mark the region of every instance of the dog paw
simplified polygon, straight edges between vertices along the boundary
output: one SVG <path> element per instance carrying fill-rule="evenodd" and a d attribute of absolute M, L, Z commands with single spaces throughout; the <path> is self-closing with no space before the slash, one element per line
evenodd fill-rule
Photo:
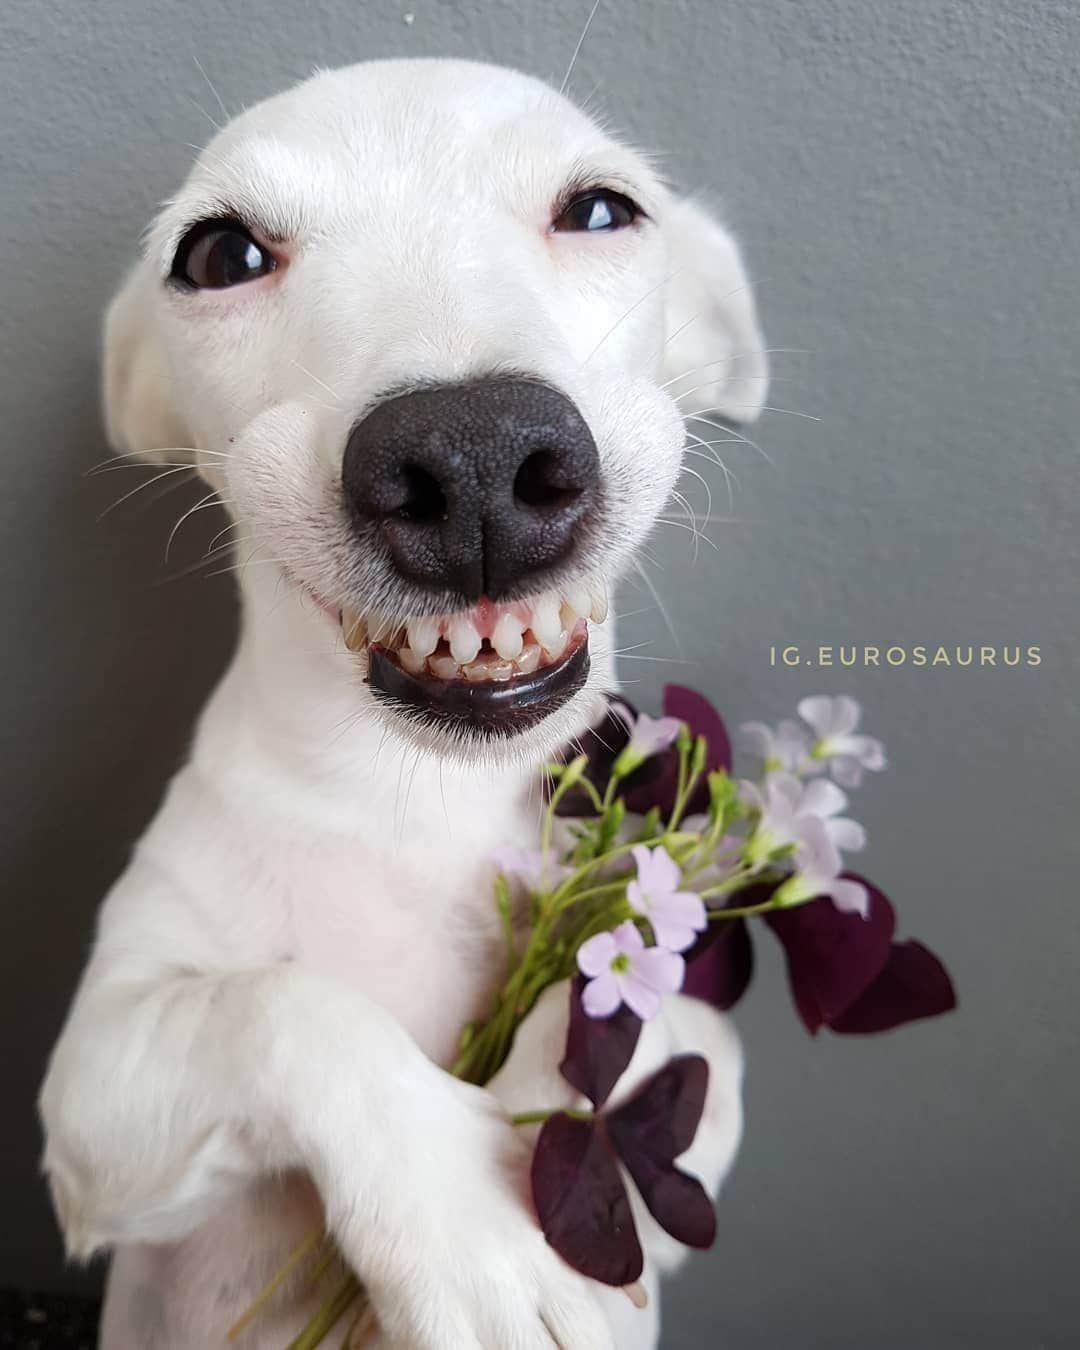
<path fill-rule="evenodd" d="M 382 1350 L 548 1350 L 615 1350 L 594 1285 L 565 1264 L 544 1239 L 531 1206 L 528 1176 L 531 1149 L 492 1097 L 476 1088 L 454 1093 L 452 1119 L 443 1118 L 409 1165 L 404 1159 L 398 1194 L 378 1203 L 379 1219 L 372 1229 L 360 1223 L 338 1238 L 368 1289 L 379 1331 L 372 1343 Z"/>

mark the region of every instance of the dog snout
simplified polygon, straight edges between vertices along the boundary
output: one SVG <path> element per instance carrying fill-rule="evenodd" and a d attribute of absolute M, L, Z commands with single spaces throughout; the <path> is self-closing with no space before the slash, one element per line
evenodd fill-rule
<path fill-rule="evenodd" d="M 345 498 L 354 520 L 362 529 L 378 526 L 400 575 L 425 589 L 458 592 L 471 604 L 482 596 L 497 599 L 521 593 L 527 582 L 570 558 L 599 493 L 600 469 L 596 445 L 584 418 L 567 395 L 537 380 L 491 377 L 468 383 L 415 390 L 381 402 L 354 427 L 346 445 L 342 475 Z"/>

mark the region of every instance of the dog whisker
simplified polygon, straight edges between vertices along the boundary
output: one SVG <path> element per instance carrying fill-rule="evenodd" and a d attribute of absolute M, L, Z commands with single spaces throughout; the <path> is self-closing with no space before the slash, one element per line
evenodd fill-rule
<path fill-rule="evenodd" d="M 230 115 L 220 94 L 197 56 L 193 52 L 192 60 L 216 102 L 222 115 L 227 123 L 230 119 Z"/>
<path fill-rule="evenodd" d="M 727 433 L 730 439 L 735 442 L 744 444 L 758 453 L 771 467 L 776 468 L 775 462 L 759 444 L 744 434 L 725 424 L 713 420 L 701 413 L 687 415 L 685 421 L 698 421 L 710 426 L 716 430 Z M 697 441 L 704 444 L 695 434 L 687 432 Z M 707 442 L 712 445 L 720 442 Z"/>
<path fill-rule="evenodd" d="M 189 465 L 181 465 L 168 468 L 141 483 L 112 503 L 99 514 L 97 521 L 101 521 L 114 510 L 139 493 L 156 483 L 180 473 L 194 471 L 195 466 Z"/>
<path fill-rule="evenodd" d="M 576 44 L 559 89 L 560 94 L 566 94 L 573 71 L 595 16 L 600 6 L 601 0 L 595 0 Z"/>
<path fill-rule="evenodd" d="M 169 534 L 165 548 L 164 561 L 168 562 L 172 544 L 184 522 L 199 511 L 218 504 L 223 506 L 227 504 L 219 495 L 216 489 L 207 494 L 181 514 Z"/>
<path fill-rule="evenodd" d="M 675 269 L 650 288 L 635 301 L 605 333 L 583 361 L 582 366 L 587 365 L 621 325 L 636 309 L 658 291 L 669 284 L 684 269 L 680 268 Z"/>
<path fill-rule="evenodd" d="M 335 410 L 340 410 L 343 406 L 340 397 L 333 388 L 294 357 L 290 363 L 299 370 L 332 397 L 335 403 Z"/>

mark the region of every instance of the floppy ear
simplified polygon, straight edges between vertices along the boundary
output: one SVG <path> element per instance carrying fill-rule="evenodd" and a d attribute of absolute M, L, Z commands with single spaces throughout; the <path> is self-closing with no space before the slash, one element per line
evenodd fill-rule
<path fill-rule="evenodd" d="M 679 407 L 687 412 L 713 410 L 734 423 L 752 422 L 759 416 L 767 394 L 768 366 L 753 296 L 735 240 L 699 206 L 688 200 L 674 200 L 665 217 L 672 277 L 667 290 L 666 337 L 663 379 L 673 382 L 668 389 L 677 398 L 682 391 L 695 390 L 679 400 Z"/>
<path fill-rule="evenodd" d="M 164 449 L 161 459 L 178 459 L 177 448 L 190 446 L 190 434 L 178 412 L 169 364 L 155 322 L 156 289 L 160 281 L 141 263 L 132 270 L 108 308 L 104 324 L 103 403 L 107 439 L 116 452 Z"/>

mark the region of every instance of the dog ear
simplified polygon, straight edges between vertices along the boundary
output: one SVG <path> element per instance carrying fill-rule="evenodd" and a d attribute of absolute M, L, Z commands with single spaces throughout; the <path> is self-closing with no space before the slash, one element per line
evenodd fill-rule
<path fill-rule="evenodd" d="M 146 460 L 194 458 L 190 451 L 190 434 L 178 412 L 172 376 L 163 344 L 154 322 L 159 281 L 143 263 L 133 268 L 107 310 L 103 336 L 103 406 L 107 439 L 116 452 L 161 451 L 160 455 L 146 454 Z M 177 453 L 184 447 L 186 454 Z"/>
<path fill-rule="evenodd" d="M 663 379 L 670 381 L 669 390 L 675 397 L 688 390 L 678 403 L 685 412 L 712 410 L 734 423 L 752 422 L 759 416 L 767 394 L 768 366 L 754 300 L 738 247 L 730 234 L 693 201 L 674 200 L 665 220 L 673 275 L 667 289 L 666 336 Z"/>

